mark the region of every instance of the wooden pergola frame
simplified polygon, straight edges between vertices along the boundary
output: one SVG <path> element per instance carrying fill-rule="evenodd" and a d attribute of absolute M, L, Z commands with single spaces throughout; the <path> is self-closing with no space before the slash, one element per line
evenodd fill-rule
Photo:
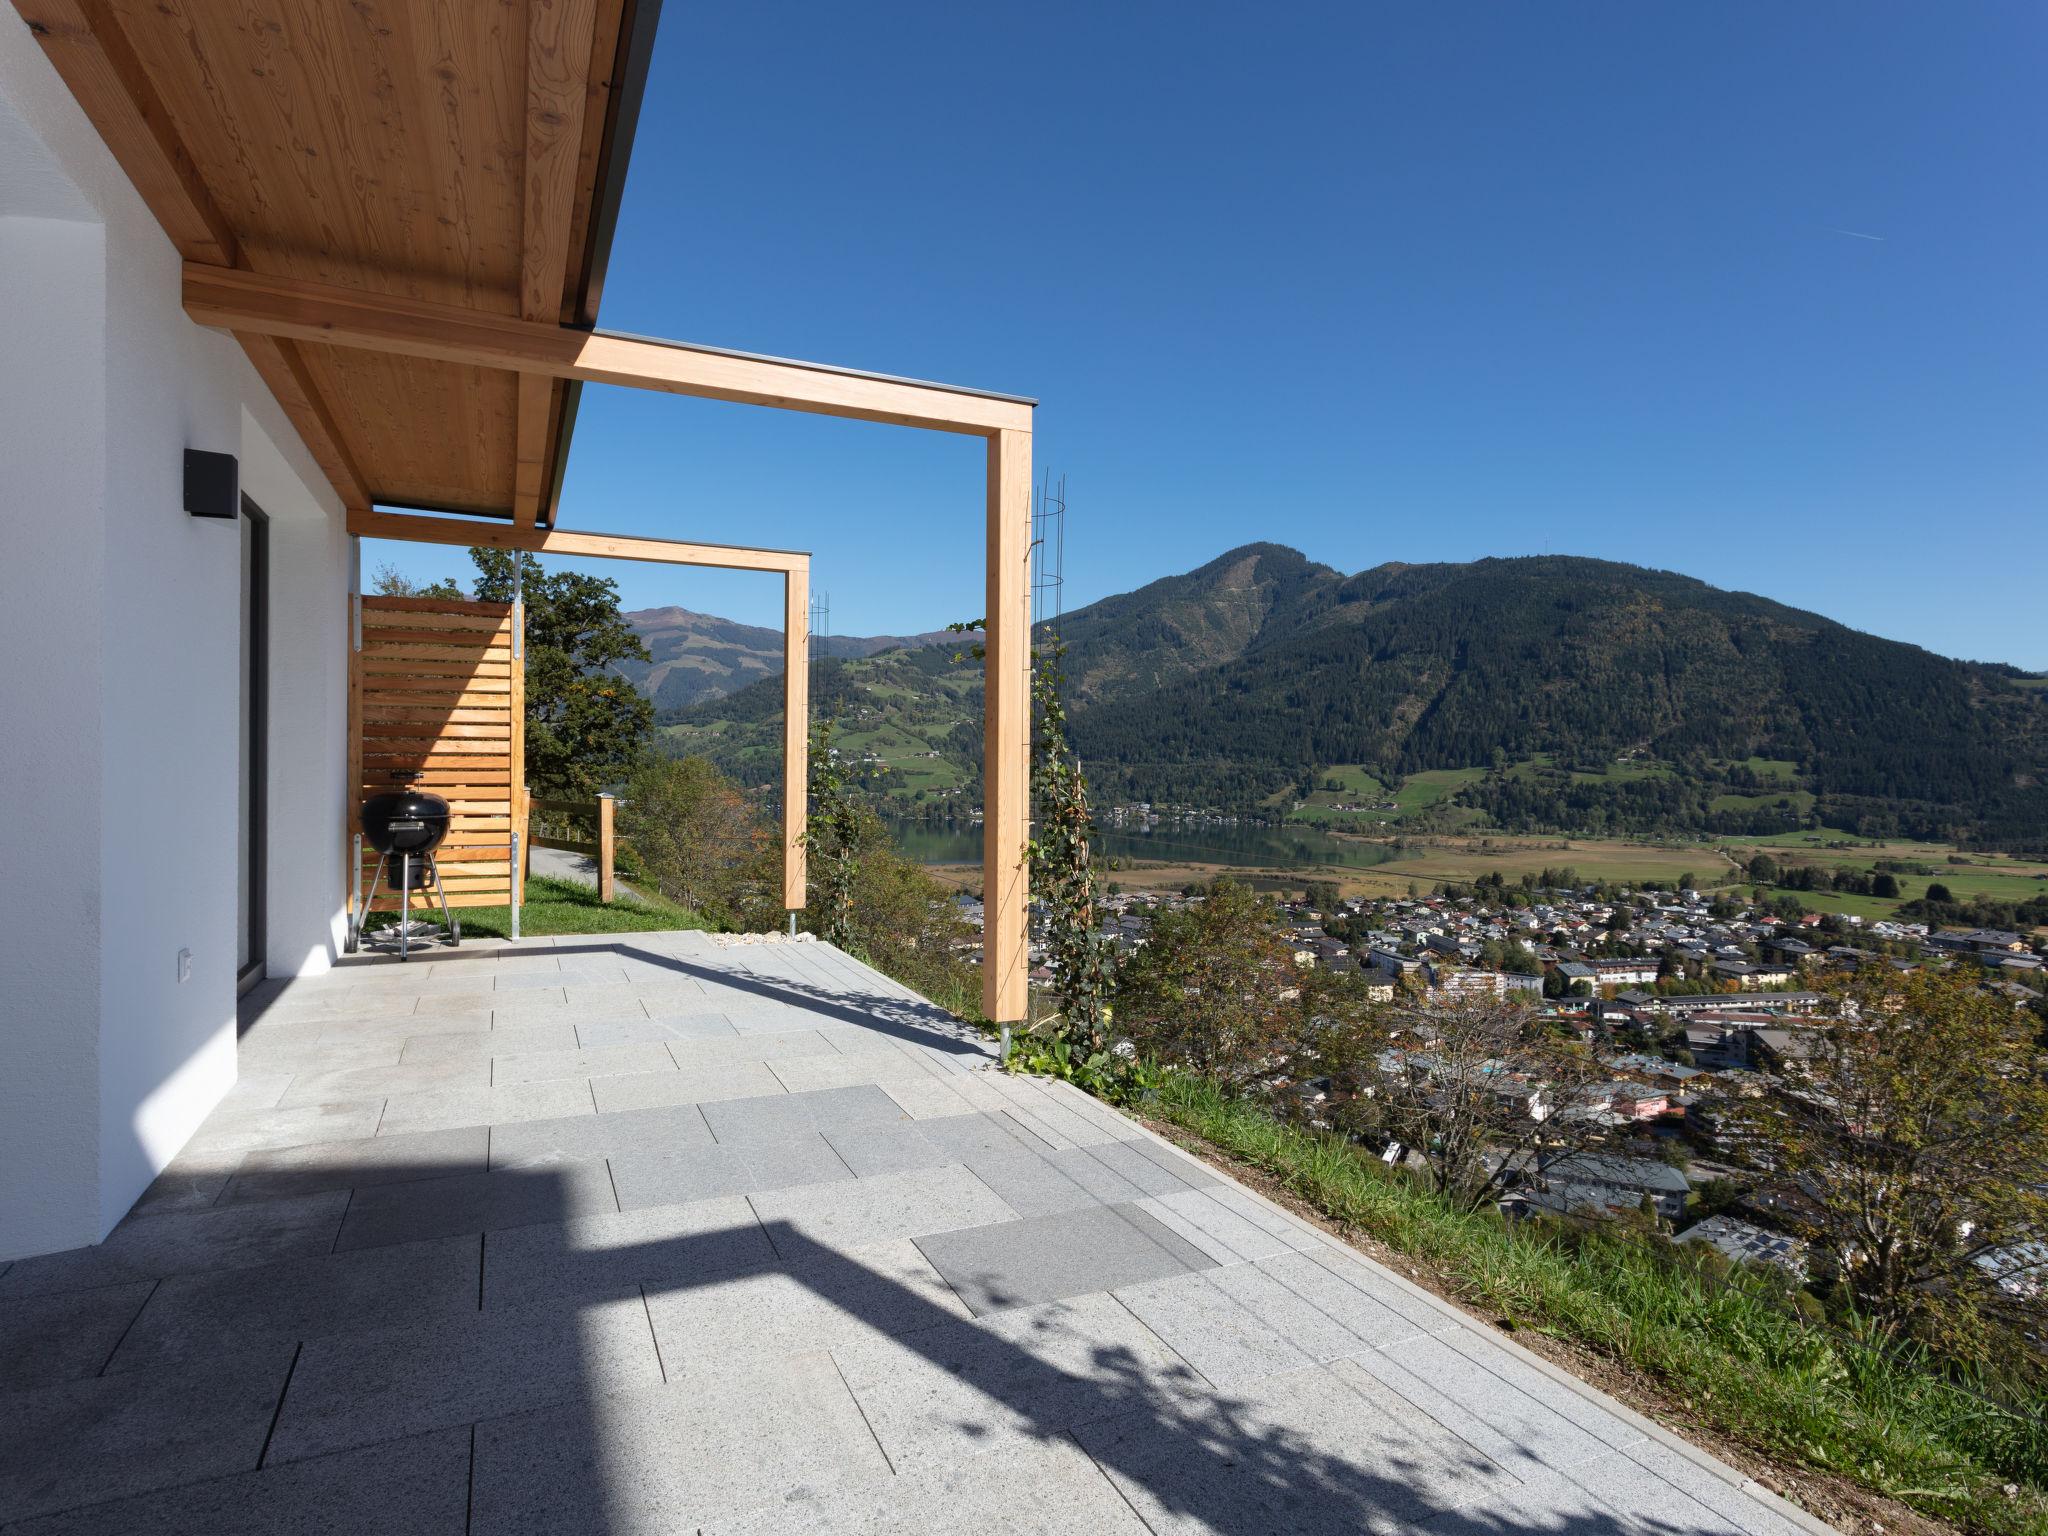
<path fill-rule="evenodd" d="M 183 293 L 190 318 L 246 336 L 294 339 L 510 370 L 524 375 L 572 379 L 979 436 L 986 440 L 986 513 L 983 1001 L 991 1021 L 1021 1023 L 1028 1014 L 1029 573 L 1033 403 L 1029 401 L 803 363 L 476 313 L 456 308 L 188 262 Z M 350 506 L 348 526 L 352 535 L 751 570 L 783 570 L 785 577 L 785 905 L 803 906 L 806 774 L 808 555 L 787 552 L 545 529 L 501 521 L 413 516 Z"/>
<path fill-rule="evenodd" d="M 546 529 L 472 519 L 353 510 L 347 518 L 350 537 L 461 546 L 483 546 L 525 553 L 564 555 L 782 574 L 784 599 L 783 906 L 793 912 L 807 905 L 806 847 L 808 755 L 809 553 Z"/>

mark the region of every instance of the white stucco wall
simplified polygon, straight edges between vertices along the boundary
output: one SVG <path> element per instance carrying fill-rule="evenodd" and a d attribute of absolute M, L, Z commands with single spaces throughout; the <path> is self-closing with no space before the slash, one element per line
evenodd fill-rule
<path fill-rule="evenodd" d="M 235 1079 L 239 526 L 184 514 L 181 457 L 188 446 L 238 454 L 246 489 L 272 519 L 268 953 L 275 973 L 324 968 L 339 938 L 347 546 L 338 502 L 233 339 L 195 326 L 181 312 L 179 257 L 23 26 L 0 26 L 0 472 L 0 767 L 9 811 L 0 821 L 0 907 L 0 1258 L 97 1241 L 119 1219 Z M 178 951 L 192 952 L 192 977 L 178 981 Z"/>

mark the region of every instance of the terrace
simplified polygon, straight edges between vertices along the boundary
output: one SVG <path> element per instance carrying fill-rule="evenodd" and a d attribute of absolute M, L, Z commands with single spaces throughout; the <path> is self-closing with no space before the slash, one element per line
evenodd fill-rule
<path fill-rule="evenodd" d="M 10 1532 L 528 1531 L 1647 1532 L 1792 1536 L 1813 1523 L 1674 1438 L 1100 1104 L 1061 1085 L 1001 1075 L 976 1032 L 829 946 L 659 933 L 438 948 L 403 966 L 365 954 L 320 977 L 264 986 L 245 1006 L 239 1084 L 103 1245 L 20 1260 L 0 1272 L 0 1519 Z"/>

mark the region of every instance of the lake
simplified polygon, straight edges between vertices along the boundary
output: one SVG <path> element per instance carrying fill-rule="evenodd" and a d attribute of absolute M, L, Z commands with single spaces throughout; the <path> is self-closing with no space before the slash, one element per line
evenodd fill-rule
<path fill-rule="evenodd" d="M 1093 845 L 1097 858 L 1117 861 L 1194 862 L 1249 867 L 1302 868 L 1324 865 L 1363 868 L 1388 862 L 1396 856 L 1391 845 L 1338 838 L 1311 828 L 1195 825 L 1161 825 L 1146 831 L 1112 827 L 1100 831 Z M 982 856 L 982 828 L 973 823 L 932 823 L 889 820 L 888 827 L 898 846 L 912 859 L 923 864 L 980 864 Z"/>

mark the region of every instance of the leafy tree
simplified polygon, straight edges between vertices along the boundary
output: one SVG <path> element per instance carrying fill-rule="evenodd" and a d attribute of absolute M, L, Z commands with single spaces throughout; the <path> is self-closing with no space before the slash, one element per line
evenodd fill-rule
<path fill-rule="evenodd" d="M 1447 999 L 1425 994 L 1403 998 L 1386 1014 L 1379 1039 L 1364 1031 L 1357 1038 L 1361 1051 L 1351 1075 L 1382 1101 L 1392 1133 L 1425 1161 L 1431 1188 L 1464 1210 L 1477 1211 L 1499 1197 L 1518 1176 L 1528 1171 L 1537 1154 L 1580 1150 L 1602 1135 L 1591 1091 L 1605 1076 L 1590 1053 L 1546 1028 L 1538 1012 L 1520 999 L 1496 1000 L 1476 995 Z"/>
<path fill-rule="evenodd" d="M 1266 902 L 1248 886 L 1227 877 L 1216 880 L 1202 900 L 1179 912 L 1162 912 L 1153 919 L 1147 942 L 1124 965 L 1116 997 L 1117 1020 L 1139 1047 L 1170 1065 L 1182 1065 L 1240 1088 L 1274 1073 L 1300 1043 L 1306 1021 L 1301 974 Z"/>
<path fill-rule="evenodd" d="M 387 562 L 379 566 L 372 580 L 372 589 L 377 596 L 464 599 L 466 595 L 458 583 L 448 578 L 424 585 L 415 582 Z"/>
<path fill-rule="evenodd" d="M 701 757 L 677 759 L 645 758 L 631 773 L 618 819 L 623 848 L 636 872 L 665 896 L 713 920 L 739 927 L 772 926 L 779 903 L 770 897 L 778 869 L 772 837 L 741 791 Z"/>
<path fill-rule="evenodd" d="M 1811 1052 L 1771 1097 L 1737 1102 L 1739 1120 L 1762 1164 L 1775 1170 L 1774 1191 L 1787 1222 L 1839 1276 L 1857 1311 L 1884 1337 L 1909 1336 L 1963 1358 L 1988 1359 L 1997 1317 L 2026 1303 L 1988 1282 L 1983 1264 L 2048 1238 L 2048 1094 L 2040 1052 L 2026 1019 L 1966 976 L 1922 970 L 1902 975 L 1886 969 L 1859 975 L 1838 989 L 1841 1017 L 1811 1034 Z"/>
<path fill-rule="evenodd" d="M 482 601 L 511 602 L 514 591 L 515 560 L 523 564 L 525 605 L 526 765 L 528 786 L 544 797 L 583 799 L 624 778 L 640 761 L 652 729 L 653 705 L 614 670 L 620 661 L 651 659 L 646 647 L 622 617 L 615 581 L 565 571 L 546 573 L 535 556 L 479 547 L 469 551 L 478 571 L 474 597 Z"/>
<path fill-rule="evenodd" d="M 1924 899 L 1931 903 L 1952 903 L 1954 899 L 1949 887 L 1945 883 L 1935 882 L 1928 886 Z"/>

